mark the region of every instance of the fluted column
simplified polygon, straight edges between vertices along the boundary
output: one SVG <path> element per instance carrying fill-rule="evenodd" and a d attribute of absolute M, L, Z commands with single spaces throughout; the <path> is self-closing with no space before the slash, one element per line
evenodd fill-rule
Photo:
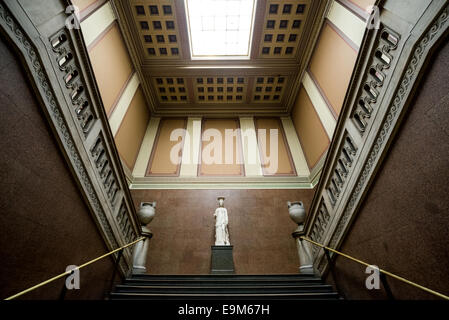
<path fill-rule="evenodd" d="M 147 273 L 146 265 L 147 257 L 149 246 L 149 240 L 152 238 L 153 234 L 148 228 L 147 225 L 151 222 L 154 217 L 155 213 L 156 202 L 151 203 L 147 202 L 142 202 L 140 206 L 140 210 L 138 211 L 138 215 L 141 225 L 142 231 L 141 235 L 147 239 L 139 242 L 134 246 L 133 257 L 133 273 Z"/>

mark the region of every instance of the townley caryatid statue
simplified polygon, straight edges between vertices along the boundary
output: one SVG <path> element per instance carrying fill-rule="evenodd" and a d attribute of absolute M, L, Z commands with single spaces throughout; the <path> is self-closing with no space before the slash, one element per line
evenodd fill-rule
<path fill-rule="evenodd" d="M 223 197 L 219 197 L 217 198 L 219 206 L 215 211 L 214 215 L 216 220 L 215 225 L 216 232 L 215 233 L 215 246 L 230 246 L 228 227 L 228 218 L 227 209 L 223 207 L 225 198 Z"/>

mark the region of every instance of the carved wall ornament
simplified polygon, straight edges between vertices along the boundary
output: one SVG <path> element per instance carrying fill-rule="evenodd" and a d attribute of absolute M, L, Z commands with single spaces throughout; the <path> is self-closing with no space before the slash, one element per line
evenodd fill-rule
<path fill-rule="evenodd" d="M 81 130 L 86 137 L 88 135 L 97 117 L 91 106 L 91 102 L 86 89 L 86 84 L 80 71 L 75 52 L 71 45 L 69 37 L 65 28 L 50 39 L 51 46 L 55 54 L 55 58 L 59 67 L 61 74 L 60 76 L 64 83 L 66 88 L 66 95 L 73 105 L 75 116 L 78 121 Z"/>
<path fill-rule="evenodd" d="M 358 101 L 352 114 L 352 118 L 361 135 L 363 135 L 367 128 L 377 103 L 381 88 L 383 86 L 384 82 L 391 72 L 390 67 L 395 57 L 393 54 L 397 47 L 400 39 L 399 35 L 388 27 L 384 26 L 377 38 L 377 46 L 371 59 L 370 65 L 364 77 L 364 85 L 362 86 Z"/>
<path fill-rule="evenodd" d="M 335 163 L 332 176 L 330 177 L 328 185 L 326 190 L 328 194 L 332 206 L 335 206 L 339 198 L 342 191 L 348 176 L 352 169 L 355 158 L 358 148 L 353 140 L 350 135 L 346 132 L 343 140 L 341 150 L 339 154 L 338 159 Z"/>
<path fill-rule="evenodd" d="M 93 159 L 99 176 L 101 180 L 106 194 L 110 203 L 110 204 L 114 209 L 117 199 L 117 195 L 120 190 L 120 188 L 117 182 L 117 179 L 113 169 L 111 166 L 111 160 L 109 156 L 105 145 L 103 140 L 101 136 L 99 136 L 90 150 L 91 155 Z"/>

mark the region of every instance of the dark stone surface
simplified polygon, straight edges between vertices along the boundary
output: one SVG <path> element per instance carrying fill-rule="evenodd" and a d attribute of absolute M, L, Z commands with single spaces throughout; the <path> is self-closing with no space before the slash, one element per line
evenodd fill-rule
<path fill-rule="evenodd" d="M 449 214 L 449 132 L 448 128 L 449 116 L 449 43 L 446 43 L 431 60 L 431 65 L 420 85 L 401 128 L 382 167 L 363 204 L 354 224 L 341 249 L 346 253 L 449 296 Z M 386 299 L 385 290 L 366 290 L 365 285 L 365 268 L 357 264 L 340 257 L 336 262 L 337 281 L 349 299 Z M 435 299 L 432 295 L 393 279 L 387 277 L 394 296 L 399 299 Z M 327 281 L 334 282 L 330 275 Z"/>
<path fill-rule="evenodd" d="M 233 274 L 235 273 L 233 257 L 233 246 L 211 246 L 211 274 Z"/>
<path fill-rule="evenodd" d="M 226 197 L 224 205 L 228 211 L 229 223 L 230 242 L 234 247 L 234 260 L 236 274 L 271 274 L 298 273 L 299 262 L 295 242 L 291 234 L 297 227 L 288 215 L 287 201 L 302 201 L 308 211 L 315 190 L 131 190 L 136 208 L 143 201 L 157 201 L 156 216 L 149 226 L 155 236 L 150 241 L 147 267 L 149 274 L 210 274 L 210 246 L 214 244 L 215 221 L 213 215 L 218 205 L 217 200 L 218 195 Z"/>
<path fill-rule="evenodd" d="M 80 264 L 104 254 L 107 249 L 89 212 L 71 173 L 68 168 L 26 77 L 18 60 L 4 41 L 0 38 L 0 173 L 0 298 L 5 298 L 65 271 L 67 266 Z M 113 261 L 108 258 L 81 270 L 81 289 L 67 292 L 66 299 L 102 299 L 109 288 L 109 282 L 112 275 Z M 20 299 L 57 299 L 64 283 L 62 279 L 25 295 Z"/>

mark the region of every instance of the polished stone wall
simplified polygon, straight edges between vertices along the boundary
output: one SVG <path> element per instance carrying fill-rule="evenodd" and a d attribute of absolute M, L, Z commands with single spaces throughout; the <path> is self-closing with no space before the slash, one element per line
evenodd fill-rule
<path fill-rule="evenodd" d="M 18 59 L 2 38 L 0 38 L 0 181 L 1 188 L 0 200 L 0 299 L 5 298 L 65 271 L 68 265 L 78 265 L 105 253 L 107 249 L 89 212 L 56 142 Z M 67 292 L 67 299 L 102 299 L 107 291 L 112 273 L 113 262 L 109 259 L 105 259 L 81 271 L 81 290 Z M 47 286 L 25 295 L 22 299 L 58 299 L 64 280 L 59 280 Z"/>
<path fill-rule="evenodd" d="M 449 183 L 449 132 L 447 124 L 449 120 L 449 46 L 447 42 L 431 59 L 429 70 L 418 87 L 416 97 L 412 102 L 402 126 L 380 171 L 341 249 L 342 251 L 423 285 L 449 295 L 449 284 L 447 272 L 449 268 L 449 214 Z M 337 282 L 349 299 L 382 299 L 386 298 L 384 289 L 368 291 L 365 287 L 365 267 L 338 257 L 336 265 Z M 431 295 L 392 279 L 389 282 L 394 296 L 399 299 L 434 299 Z M 327 281 L 334 282 L 330 275 Z"/>
<path fill-rule="evenodd" d="M 290 236 L 296 227 L 289 217 L 286 201 L 302 200 L 308 210 L 313 196 L 313 190 L 307 190 L 131 190 L 136 207 L 143 201 L 157 201 L 156 216 L 150 225 L 150 229 L 155 234 L 149 246 L 147 269 L 150 274 L 210 274 L 211 247 L 214 243 L 214 213 L 217 206 L 217 196 L 226 196 L 225 205 L 228 211 L 230 240 L 233 246 L 235 270 L 236 274 L 271 274 L 298 273 L 299 262 L 294 239 Z"/>

